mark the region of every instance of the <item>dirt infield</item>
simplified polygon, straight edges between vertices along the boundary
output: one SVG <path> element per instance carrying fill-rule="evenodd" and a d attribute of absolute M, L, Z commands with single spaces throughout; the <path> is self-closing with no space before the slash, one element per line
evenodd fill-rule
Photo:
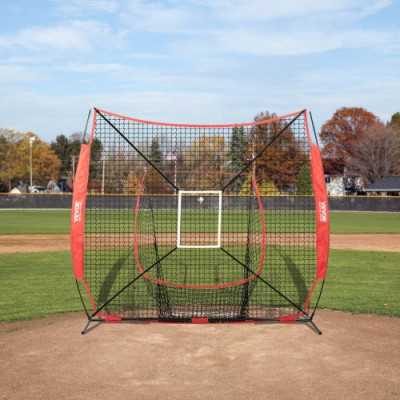
<path fill-rule="evenodd" d="M 285 324 L 275 325 L 254 324 L 222 325 L 104 324 L 96 327 L 83 336 L 79 333 L 85 321 L 82 314 L 71 314 L 27 322 L 0 323 L 0 399 L 152 399 L 231 399 L 400 399 L 400 319 L 371 315 L 353 315 L 346 313 L 322 310 L 318 313 L 316 321 L 325 334 L 319 336 L 305 326 Z"/>
<path fill-rule="evenodd" d="M 18 235 L 0 235 L 0 254 L 58 251 L 70 251 L 70 240 L 69 235 L 63 234 L 39 234 L 29 235 L 22 234 Z M 331 237 L 331 248 L 336 249 L 344 249 L 400 252 L 400 234 L 333 234 Z M 293 244 L 293 238 L 289 235 L 275 235 L 269 234 L 267 237 L 267 244 L 272 245 L 278 245 Z M 232 244 L 232 239 L 237 241 L 237 245 L 245 244 L 245 238 L 241 238 L 241 234 L 238 234 L 229 236 L 230 244 Z M 299 245 L 303 245 L 309 242 L 309 236 L 304 235 L 303 239 L 298 233 L 295 237 L 300 239 Z M 115 244 L 110 235 L 108 235 L 108 240 L 102 240 L 105 245 L 108 243 L 115 248 Z M 165 236 L 164 245 L 171 245 L 171 236 Z M 287 240 L 285 243 L 285 236 Z"/>

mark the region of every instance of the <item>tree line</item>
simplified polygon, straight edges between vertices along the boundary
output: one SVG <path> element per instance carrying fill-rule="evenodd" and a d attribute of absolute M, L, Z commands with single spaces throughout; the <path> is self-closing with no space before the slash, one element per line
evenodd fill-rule
<path fill-rule="evenodd" d="M 371 112 L 359 107 L 344 107 L 337 110 L 330 119 L 322 125 L 320 135 L 324 168 L 326 173 L 332 176 L 347 176 L 355 181 L 360 179 L 365 187 L 383 176 L 400 174 L 400 112 L 394 113 L 388 123 L 383 122 Z M 242 170 L 283 127 L 286 121 L 278 120 L 269 124 L 250 127 L 234 127 L 228 136 L 220 135 L 199 135 L 189 143 L 165 144 L 163 137 L 154 137 L 151 143 L 139 143 L 138 147 L 149 158 L 156 169 L 164 170 L 167 177 L 178 185 L 187 189 L 198 189 L 199 178 L 194 174 L 174 174 L 174 171 L 215 171 L 236 173 Z M 30 138 L 36 138 L 32 147 L 32 160 L 34 183 L 38 185 L 46 185 L 49 179 L 57 180 L 61 177 L 69 177 L 69 187 L 73 188 L 73 173 L 76 168 L 83 134 L 76 132 L 68 136 L 60 135 L 51 143 L 40 140 L 39 136 L 31 132 L 23 133 L 0 128 L 0 191 L 9 191 L 21 181 L 28 182 L 30 173 Z M 281 194 L 285 192 L 307 195 L 312 194 L 312 187 L 307 144 L 300 141 L 292 128 L 288 128 L 282 136 L 251 166 L 262 195 Z M 108 193 L 136 193 L 145 170 L 149 170 L 147 186 L 149 192 L 167 192 L 173 190 L 158 173 L 151 173 L 153 168 L 134 152 L 127 154 L 118 148 L 104 148 L 100 140 L 94 139 L 91 152 L 91 182 L 88 191 Z M 252 191 L 251 181 L 245 176 L 232 183 L 229 189 L 231 193 L 246 195 Z M 202 177 L 202 184 L 209 189 L 222 187 L 228 175 L 208 174 Z M 266 111 L 255 115 L 254 122 L 275 118 L 277 114 Z"/>
<path fill-rule="evenodd" d="M 146 179 L 146 190 L 151 193 L 166 193 L 174 191 L 173 187 L 163 178 L 158 174 L 154 173 L 153 169 L 165 170 L 167 178 L 172 182 L 176 181 L 178 187 L 183 187 L 187 190 L 217 190 L 227 186 L 227 193 L 245 195 L 253 193 L 254 188 L 248 174 L 252 172 L 255 176 L 261 195 L 295 194 L 312 195 L 311 173 L 309 163 L 309 150 L 307 140 L 290 127 L 285 130 L 288 120 L 277 120 L 270 123 L 244 127 L 240 126 L 233 127 L 231 131 L 212 135 L 201 134 L 193 138 L 190 143 L 174 149 L 175 160 L 171 161 L 167 156 L 172 147 L 167 146 L 164 150 L 159 138 L 154 138 L 151 144 L 148 157 L 155 168 L 151 168 Z M 255 122 L 277 118 L 276 113 L 262 112 L 254 117 Z M 229 184 L 234 175 L 243 171 L 258 154 L 261 154 L 253 164 L 247 169 L 245 174 Z M 261 152 L 267 144 L 271 144 L 267 151 Z M 193 171 L 190 173 L 179 173 L 179 171 Z M 284 130 L 283 135 L 277 134 Z M 196 172 L 203 171 L 201 175 Z"/>
<path fill-rule="evenodd" d="M 350 178 L 352 186 L 358 185 L 365 187 L 385 176 L 400 175 L 400 112 L 394 113 L 386 124 L 371 112 L 359 107 L 342 107 L 336 111 L 330 119 L 324 123 L 321 128 L 320 137 L 323 145 L 322 154 L 325 173 L 334 177 L 343 176 Z"/>
<path fill-rule="evenodd" d="M 69 178 L 69 189 L 72 190 L 73 182 L 72 174 L 77 165 L 82 141 L 82 133 L 76 132 L 67 137 L 63 134 L 56 137 L 55 141 L 49 143 L 42 141 L 38 135 L 32 132 L 23 133 L 7 129 L 0 129 L 0 191 L 4 192 L 8 192 L 20 183 L 28 184 L 30 175 L 31 157 L 30 146 L 32 150 L 32 168 L 33 184 L 39 186 L 46 186 L 50 179 L 56 181 L 62 177 Z M 101 145 L 98 140 L 94 140 L 92 150 L 94 158 L 98 157 L 101 151 Z M 33 143 L 29 144 L 32 138 L 34 138 Z"/>

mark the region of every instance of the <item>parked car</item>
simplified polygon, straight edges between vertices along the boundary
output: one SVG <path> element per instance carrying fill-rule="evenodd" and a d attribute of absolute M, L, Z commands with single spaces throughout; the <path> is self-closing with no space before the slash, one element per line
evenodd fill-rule
<path fill-rule="evenodd" d="M 28 189 L 29 192 L 32 193 L 44 193 L 46 191 L 46 187 L 42 186 L 29 186 Z"/>

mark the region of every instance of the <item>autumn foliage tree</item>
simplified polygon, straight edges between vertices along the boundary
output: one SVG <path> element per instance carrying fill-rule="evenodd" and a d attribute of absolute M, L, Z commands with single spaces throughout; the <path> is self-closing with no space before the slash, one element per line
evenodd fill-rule
<path fill-rule="evenodd" d="M 343 174 L 347 159 L 353 156 L 354 147 L 353 146 L 365 133 L 367 129 L 377 122 L 377 117 L 372 113 L 360 107 L 342 107 L 336 111 L 331 119 L 325 122 L 321 129 L 320 135 L 323 145 L 322 155 L 323 159 L 325 172 L 334 175 L 339 175 Z"/>
<path fill-rule="evenodd" d="M 15 132 L 11 130 L 2 129 L 0 133 L 0 182 L 7 187 L 8 191 L 12 190 L 12 185 L 16 183 L 20 177 L 17 172 L 19 162 L 16 156 L 16 151 L 18 144 L 22 139 L 24 135 L 18 132 Z"/>
<path fill-rule="evenodd" d="M 279 190 L 273 182 L 269 181 L 265 182 L 266 181 L 262 182 L 261 183 L 259 187 L 259 192 L 261 196 L 279 196 L 280 194 Z"/>
<path fill-rule="evenodd" d="M 271 182 L 276 186 L 278 190 L 296 185 L 299 171 L 306 161 L 308 157 L 302 145 L 296 138 L 294 131 L 288 126 L 272 144 L 256 161 L 256 176 L 257 182 Z M 250 132 L 245 155 L 247 160 L 251 160 L 254 156 L 260 153 L 285 127 L 287 122 L 283 120 L 277 120 L 265 125 L 258 125 L 253 127 Z M 276 113 L 262 112 L 254 118 L 255 122 L 270 119 L 276 117 Z"/>
<path fill-rule="evenodd" d="M 202 135 L 192 141 L 189 147 L 183 151 L 183 166 L 186 171 L 211 171 L 215 173 L 207 173 L 203 175 L 201 180 L 204 186 L 205 187 L 218 189 L 222 186 L 223 176 L 214 172 L 222 172 L 226 170 L 229 151 L 225 138 L 221 135 L 210 136 Z M 189 174 L 185 183 L 187 188 L 198 189 L 198 183 L 199 179 L 196 174 Z"/>
<path fill-rule="evenodd" d="M 139 190 L 140 184 L 140 182 L 135 172 L 136 171 L 131 170 L 128 174 L 127 180 L 126 183 L 126 193 L 134 195 L 137 195 Z"/>
<path fill-rule="evenodd" d="M 364 185 L 368 185 L 385 176 L 396 175 L 400 173 L 400 136 L 395 126 L 390 124 L 386 125 L 379 121 L 369 127 L 365 133 L 358 141 L 353 144 L 351 154 L 347 161 L 348 176 L 361 178 Z"/>
<path fill-rule="evenodd" d="M 252 178 L 249 176 L 243 183 L 241 189 L 239 193 L 239 196 L 248 196 L 252 194 Z"/>
<path fill-rule="evenodd" d="M 60 171 L 61 162 L 48 143 L 41 141 L 39 137 L 33 133 L 29 132 L 25 134 L 8 130 L 1 130 L 0 135 L 0 180 L 6 183 L 9 190 L 21 180 L 27 182 L 30 174 L 30 154 L 29 141 L 31 137 L 36 137 L 32 150 L 33 180 L 35 184 L 43 185 L 47 185 L 49 179 L 58 179 Z"/>
<path fill-rule="evenodd" d="M 29 141 L 33 135 L 36 139 L 32 148 L 32 153 L 33 175 L 34 180 L 37 184 L 46 185 L 48 180 L 51 179 L 57 180 L 60 172 L 61 162 L 48 143 L 40 140 L 38 136 L 32 133 L 27 133 L 23 139 L 18 144 L 16 151 L 17 151 L 16 155 L 19 161 L 18 176 L 25 177 L 29 176 L 30 170 Z"/>

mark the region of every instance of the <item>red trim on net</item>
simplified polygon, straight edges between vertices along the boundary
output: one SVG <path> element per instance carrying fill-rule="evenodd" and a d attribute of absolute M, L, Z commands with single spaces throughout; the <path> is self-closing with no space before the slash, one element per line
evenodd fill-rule
<path fill-rule="evenodd" d="M 97 314 L 100 316 L 103 318 L 104 318 L 105 322 L 110 323 L 121 323 L 123 319 L 122 317 L 118 316 L 103 314 Z"/>
<path fill-rule="evenodd" d="M 141 323 L 156 324 L 182 324 L 182 321 L 174 321 L 152 320 L 148 320 L 137 318 L 121 317 L 113 316 L 112 314 L 111 318 L 121 318 L 121 322 L 128 321 L 136 321 Z M 239 324 L 260 323 L 264 323 L 264 320 L 242 320 L 238 321 L 229 321 L 223 323 L 225 324 Z M 189 323 L 199 324 L 203 324 L 210 323 L 209 318 L 204 317 L 205 322 L 193 322 L 193 319 L 198 319 L 200 320 L 204 318 L 192 318 Z M 107 317 L 110 315 L 98 313 L 97 315 L 103 318 Z M 271 322 L 279 322 L 279 319 L 269 320 L 267 321 Z"/>
<path fill-rule="evenodd" d="M 195 289 L 214 289 L 234 286 L 246 283 L 257 278 L 261 272 L 263 266 L 265 251 L 266 236 L 265 231 L 265 225 L 264 216 L 261 198 L 255 178 L 252 175 L 252 182 L 254 186 L 258 200 L 260 210 L 262 230 L 262 241 L 260 261 L 258 268 L 255 274 L 249 278 L 233 282 L 216 285 L 209 285 L 205 286 L 201 285 L 188 285 L 169 282 L 151 277 L 146 274 L 140 262 L 137 238 L 137 220 L 139 211 L 140 199 L 144 184 L 146 175 L 145 172 L 138 192 L 135 215 L 134 232 L 134 242 L 135 256 L 139 271 L 147 279 L 159 283 L 175 287 Z"/>
<path fill-rule="evenodd" d="M 255 275 L 258 276 L 261 272 L 263 266 L 265 254 L 266 236 L 265 222 L 262 202 L 260 194 L 255 178 L 256 177 L 252 175 L 252 182 L 254 186 L 256 193 L 260 210 L 261 221 L 262 233 L 262 252 L 261 254 L 259 266 L 257 271 Z"/>
<path fill-rule="evenodd" d="M 298 314 L 294 315 L 292 315 L 282 316 L 278 317 L 280 323 L 292 323 L 296 322 L 296 318 Z"/>
<path fill-rule="evenodd" d="M 88 285 L 84 277 L 82 281 L 87 292 L 92 306 L 95 313 L 96 311 L 97 313 L 97 308 L 94 301 L 92 294 Z"/>
<path fill-rule="evenodd" d="M 95 108 L 94 110 L 92 126 L 91 134 L 90 136 L 89 143 L 91 146 L 91 142 L 92 143 L 95 131 L 96 122 L 97 118 L 97 113 Z"/>
<path fill-rule="evenodd" d="M 124 317 L 120 317 L 113 315 L 103 314 L 99 313 L 98 316 L 104 318 L 111 317 L 109 322 L 121 322 L 128 321 L 139 322 L 143 324 L 170 324 L 174 325 L 178 324 L 182 324 L 182 321 L 174 321 L 170 320 L 166 321 L 153 319 L 155 320 L 146 319 Z M 254 319 L 234 321 L 235 320 L 224 322 L 224 324 L 249 324 L 253 323 L 278 322 L 282 322 L 278 319 L 286 317 L 279 317 L 274 319 L 264 320 L 254 320 Z M 210 324 L 209 318 L 203 317 L 205 318 L 192 318 L 189 323 L 198 324 Z M 200 320 L 204 319 L 204 322 L 192 321 L 198 319 L 196 320 Z"/>
<path fill-rule="evenodd" d="M 305 304 L 303 310 L 306 311 L 308 307 L 308 305 L 310 301 L 314 290 L 317 283 L 318 283 L 318 279 L 317 277 L 314 281 L 312 286 L 310 290 L 306 299 Z"/>
<path fill-rule="evenodd" d="M 207 324 L 209 321 L 207 317 L 202 318 L 200 317 L 196 317 L 198 318 L 193 318 L 191 319 L 191 323 L 196 324 Z"/>
<path fill-rule="evenodd" d="M 308 142 L 310 150 L 311 152 L 312 145 L 313 147 L 312 142 L 309 127 L 307 113 L 306 111 L 304 114 L 305 127 L 308 141 Z"/>
<path fill-rule="evenodd" d="M 163 126 L 181 127 L 194 128 L 228 128 L 233 127 L 254 126 L 272 122 L 291 117 L 298 115 L 304 111 L 299 111 L 289 114 L 266 120 L 254 122 L 247 123 L 229 124 L 217 124 L 213 125 L 208 124 L 204 125 L 200 124 L 180 124 L 160 122 L 144 120 L 129 117 L 115 113 L 100 109 L 96 109 L 101 113 L 135 122 L 146 124 L 158 125 Z"/>

